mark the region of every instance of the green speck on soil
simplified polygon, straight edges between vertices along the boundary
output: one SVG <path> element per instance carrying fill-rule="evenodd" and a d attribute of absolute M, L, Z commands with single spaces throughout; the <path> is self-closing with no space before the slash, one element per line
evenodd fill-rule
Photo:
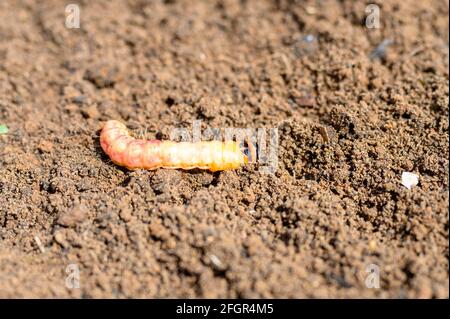
<path fill-rule="evenodd" d="M 3 124 L 0 124 L 0 135 L 7 134 L 9 130 L 7 126 Z"/>

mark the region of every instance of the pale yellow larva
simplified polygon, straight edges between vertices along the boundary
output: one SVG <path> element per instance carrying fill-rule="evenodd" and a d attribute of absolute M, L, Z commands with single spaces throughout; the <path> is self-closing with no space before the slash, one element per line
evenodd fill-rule
<path fill-rule="evenodd" d="M 213 171 L 235 169 L 244 164 L 251 162 L 250 159 L 256 159 L 256 152 L 253 145 L 249 145 L 250 156 L 247 156 L 241 149 L 239 143 L 232 141 L 223 141 L 177 142 L 171 141 L 149 140 L 137 139 L 131 136 L 125 125 L 115 120 L 110 120 L 105 123 L 100 135 L 100 143 L 102 148 L 112 161 L 118 165 L 123 166 L 129 169 L 146 169 L 151 170 L 159 168 L 186 169 L 186 170 L 195 168 L 206 169 Z"/>

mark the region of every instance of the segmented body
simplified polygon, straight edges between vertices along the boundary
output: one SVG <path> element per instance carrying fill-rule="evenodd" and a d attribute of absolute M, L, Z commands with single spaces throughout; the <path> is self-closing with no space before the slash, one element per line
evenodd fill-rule
<path fill-rule="evenodd" d="M 235 169 L 249 162 L 248 156 L 242 152 L 238 143 L 234 141 L 227 141 L 223 142 L 217 141 L 181 142 L 137 139 L 131 136 L 125 125 L 120 122 L 113 120 L 109 120 L 104 126 L 101 132 L 100 139 L 101 147 L 114 163 L 129 169 L 146 169 L 151 170 L 159 168 L 170 168 L 175 169 L 179 168 L 188 170 L 196 168 L 205 169 L 212 171 Z"/>

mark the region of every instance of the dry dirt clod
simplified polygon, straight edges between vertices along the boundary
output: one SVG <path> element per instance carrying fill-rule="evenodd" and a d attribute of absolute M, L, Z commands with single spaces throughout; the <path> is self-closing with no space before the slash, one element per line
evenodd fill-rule
<path fill-rule="evenodd" d="M 104 88 L 112 86 L 121 79 L 122 75 L 119 68 L 118 68 L 117 64 L 96 64 L 89 68 L 86 72 L 84 78 L 89 81 L 93 83 L 97 88 Z"/>
<path fill-rule="evenodd" d="M 168 240 L 170 237 L 170 231 L 169 231 L 159 222 L 155 222 L 149 225 L 149 227 L 150 235 L 153 237 L 161 240 L 164 241 Z"/>
<path fill-rule="evenodd" d="M 38 146 L 38 150 L 43 153 L 51 153 L 53 149 L 54 145 L 52 142 L 43 140 L 45 141 L 41 141 Z"/>
<path fill-rule="evenodd" d="M 132 219 L 132 215 L 130 209 L 125 207 L 121 209 L 119 215 L 122 220 L 126 222 L 130 221 Z"/>
<path fill-rule="evenodd" d="M 324 142 L 327 143 L 330 141 L 330 137 L 329 139 L 327 128 L 323 126 L 320 126 L 319 128 L 321 136 L 322 136 Z"/>
<path fill-rule="evenodd" d="M 54 238 L 55 242 L 62 246 L 64 248 L 68 248 L 70 245 L 66 238 L 66 236 L 63 231 L 56 231 L 54 235 Z"/>
<path fill-rule="evenodd" d="M 58 224 L 67 227 L 74 227 L 85 220 L 87 216 L 87 208 L 83 205 L 77 205 L 65 212 L 60 215 L 57 221 Z"/>
<path fill-rule="evenodd" d="M 97 105 L 89 105 L 89 106 L 82 108 L 81 112 L 85 118 L 89 118 L 94 119 L 98 118 L 100 114 L 96 106 Z"/>

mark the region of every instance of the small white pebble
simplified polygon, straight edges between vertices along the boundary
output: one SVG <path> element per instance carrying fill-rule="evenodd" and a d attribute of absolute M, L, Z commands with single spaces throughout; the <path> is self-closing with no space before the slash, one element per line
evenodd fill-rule
<path fill-rule="evenodd" d="M 220 268 L 222 267 L 222 263 L 218 257 L 214 255 L 210 255 L 210 259 L 211 261 L 216 267 Z"/>
<path fill-rule="evenodd" d="M 410 189 L 418 184 L 419 180 L 419 176 L 416 174 L 409 172 L 403 172 L 402 175 L 402 186 L 403 184 L 406 188 Z"/>
<path fill-rule="evenodd" d="M 38 236 L 34 236 L 34 239 L 38 247 L 41 252 L 41 253 L 45 253 L 45 250 L 44 246 L 41 241 L 39 237 Z"/>

